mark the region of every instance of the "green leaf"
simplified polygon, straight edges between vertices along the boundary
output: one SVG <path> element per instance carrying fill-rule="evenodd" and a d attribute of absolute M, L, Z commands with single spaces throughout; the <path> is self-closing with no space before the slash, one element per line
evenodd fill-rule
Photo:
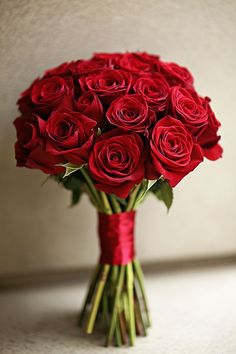
<path fill-rule="evenodd" d="M 78 178 L 77 174 L 74 174 L 70 175 L 65 178 L 63 178 L 61 182 L 65 188 L 69 190 L 80 189 L 82 186 L 83 182 Z"/>
<path fill-rule="evenodd" d="M 148 180 L 147 191 L 152 188 L 152 187 L 156 182 L 156 180 Z"/>
<path fill-rule="evenodd" d="M 72 190 L 71 206 L 73 206 L 77 204 L 80 200 L 80 198 L 82 194 L 81 190 L 79 189 L 76 189 Z"/>
<path fill-rule="evenodd" d="M 147 193 L 152 187 L 156 182 L 156 180 L 150 180 L 144 179 L 141 184 L 140 187 L 138 194 L 135 201 L 135 205 L 134 208 L 136 209 L 139 205 L 143 201 L 147 194 Z"/>
<path fill-rule="evenodd" d="M 66 170 L 65 174 L 63 175 L 63 179 L 64 178 L 77 171 L 81 169 L 84 165 L 84 164 L 80 166 L 79 166 L 69 163 L 62 164 L 64 163 L 60 164 L 57 165 L 60 166 L 61 166 L 65 168 Z"/>
<path fill-rule="evenodd" d="M 156 182 L 151 188 L 151 190 L 159 200 L 163 201 L 169 211 L 173 201 L 173 192 L 172 188 L 167 181 L 162 178 L 156 181 Z"/>
<path fill-rule="evenodd" d="M 146 180 L 143 180 L 140 186 L 140 188 L 137 195 L 135 202 L 135 208 L 137 208 L 137 207 L 143 200 L 145 196 L 148 189 L 148 187 L 149 181 L 145 179 Z"/>

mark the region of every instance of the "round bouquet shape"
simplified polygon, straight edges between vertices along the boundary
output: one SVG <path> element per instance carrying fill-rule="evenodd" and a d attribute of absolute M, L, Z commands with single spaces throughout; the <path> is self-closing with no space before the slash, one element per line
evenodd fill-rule
<path fill-rule="evenodd" d="M 204 159 L 216 160 L 222 156 L 222 149 L 219 143 L 220 137 L 217 132 L 220 125 L 211 108 L 209 98 L 200 96 L 195 90 L 191 73 L 185 68 L 173 63 L 161 61 L 159 56 L 142 52 L 128 53 L 98 53 L 88 60 L 79 60 L 66 63 L 45 72 L 42 78 L 37 78 L 18 100 L 20 115 L 14 122 L 17 133 L 17 140 L 15 144 L 15 154 L 18 166 L 41 170 L 71 192 L 73 205 L 78 203 L 83 192 L 88 195 L 98 214 L 98 234 L 100 245 L 100 258 L 93 274 L 79 319 L 79 324 L 84 327 L 87 333 L 92 333 L 97 326 L 105 330 L 105 345 L 115 344 L 119 346 L 123 344 L 134 345 L 136 335 L 146 335 L 150 320 L 141 266 L 135 255 L 134 235 L 136 211 L 140 203 L 151 193 L 164 202 L 169 210 L 174 195 L 172 190 L 187 174 L 195 169 Z"/>

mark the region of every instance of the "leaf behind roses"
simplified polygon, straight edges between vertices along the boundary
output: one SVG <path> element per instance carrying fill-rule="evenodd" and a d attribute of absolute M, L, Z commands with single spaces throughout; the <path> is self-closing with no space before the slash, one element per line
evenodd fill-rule
<path fill-rule="evenodd" d="M 169 211 L 173 201 L 173 192 L 172 188 L 167 181 L 161 178 L 158 180 L 157 180 L 155 184 L 151 187 L 150 191 L 154 193 L 154 194 L 159 200 L 163 201 Z"/>
<path fill-rule="evenodd" d="M 71 191 L 71 206 L 73 206 L 77 204 L 80 200 L 81 196 L 84 192 L 83 185 L 83 183 L 80 179 L 78 174 L 75 174 L 64 177 L 66 176 L 62 174 L 61 175 L 53 176 L 56 181 L 60 184 L 66 189 L 70 191 Z"/>
<path fill-rule="evenodd" d="M 72 191 L 74 190 L 81 189 L 83 184 L 79 178 L 78 178 L 77 174 L 75 175 L 71 175 L 67 177 L 62 179 L 61 182 L 65 188 Z"/>
<path fill-rule="evenodd" d="M 79 189 L 74 189 L 73 191 L 72 189 L 71 202 L 71 206 L 73 206 L 77 204 L 78 203 L 79 203 L 82 193 L 83 192 Z"/>

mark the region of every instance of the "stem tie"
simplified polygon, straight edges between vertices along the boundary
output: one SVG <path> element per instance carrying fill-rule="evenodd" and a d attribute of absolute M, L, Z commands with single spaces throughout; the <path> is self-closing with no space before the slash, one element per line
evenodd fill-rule
<path fill-rule="evenodd" d="M 134 259 L 135 252 L 134 247 L 134 231 L 135 211 L 128 211 L 130 212 L 125 212 L 109 215 L 101 213 L 98 213 L 98 231 L 100 243 L 101 252 L 100 261 L 101 264 L 120 265 L 124 265 L 128 263 Z"/>

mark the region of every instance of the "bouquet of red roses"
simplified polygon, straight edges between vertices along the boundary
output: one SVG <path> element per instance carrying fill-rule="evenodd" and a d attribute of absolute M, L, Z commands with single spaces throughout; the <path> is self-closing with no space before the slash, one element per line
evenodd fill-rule
<path fill-rule="evenodd" d="M 86 298 L 79 319 L 81 325 L 85 323 L 86 333 L 92 333 L 95 323 L 102 323 L 107 333 L 106 344 L 134 344 L 136 334 L 145 335 L 150 322 L 141 266 L 135 257 L 134 244 L 134 230 L 135 210 L 148 194 L 152 193 L 166 204 L 167 208 L 171 207 L 173 195 L 172 190 L 189 172 L 193 171 L 204 158 L 215 160 L 221 157 L 222 151 L 217 133 L 220 124 L 212 111 L 209 98 L 199 96 L 194 87 L 192 75 L 187 69 L 176 64 L 161 61 L 159 56 L 138 52 L 136 53 L 98 53 L 88 60 L 79 60 L 66 63 L 45 72 L 44 76 L 35 80 L 27 90 L 22 93 L 18 103 L 21 114 L 14 122 L 17 132 L 17 140 L 15 147 L 17 166 L 39 169 L 53 177 L 60 184 L 72 192 L 72 205 L 78 203 L 82 193 L 86 193 L 98 211 L 98 230 L 101 252 L 100 260 L 91 280 Z"/>

